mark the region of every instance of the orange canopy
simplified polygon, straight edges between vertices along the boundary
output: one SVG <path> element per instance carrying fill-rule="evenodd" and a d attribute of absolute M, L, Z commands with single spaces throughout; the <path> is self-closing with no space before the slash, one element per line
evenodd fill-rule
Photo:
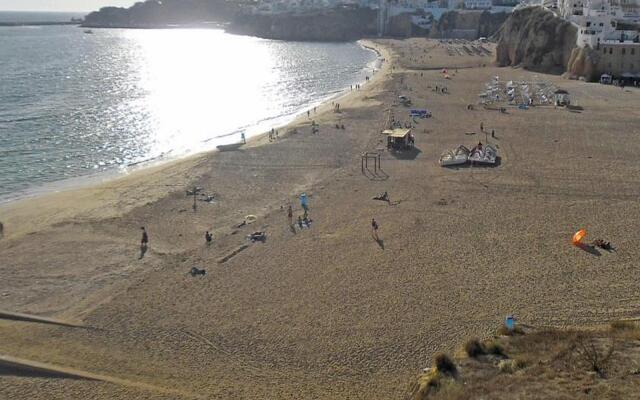
<path fill-rule="evenodd" d="M 586 236 L 587 233 L 585 229 L 581 229 L 573 235 L 572 241 L 573 245 L 577 245 L 581 244 L 582 239 Z"/>

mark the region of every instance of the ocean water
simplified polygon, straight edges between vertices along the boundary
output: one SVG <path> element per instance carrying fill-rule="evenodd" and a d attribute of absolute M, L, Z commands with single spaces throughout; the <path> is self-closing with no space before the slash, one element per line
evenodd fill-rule
<path fill-rule="evenodd" d="M 59 181 L 109 171 L 123 171 L 135 165 L 153 160 L 169 159 L 211 149 L 220 144 L 237 142 L 241 131 L 249 137 L 286 123 L 296 115 L 371 75 L 377 56 L 355 43 L 305 43 L 274 41 L 228 34 L 218 30 L 96 30 L 91 35 L 73 26 L 0 28 L 0 199 L 4 200 L 23 196 Z"/>
<path fill-rule="evenodd" d="M 0 11 L 0 23 L 22 23 L 45 22 L 68 22 L 73 18 L 83 18 L 87 13 L 53 12 L 26 12 L 4 11 Z"/>

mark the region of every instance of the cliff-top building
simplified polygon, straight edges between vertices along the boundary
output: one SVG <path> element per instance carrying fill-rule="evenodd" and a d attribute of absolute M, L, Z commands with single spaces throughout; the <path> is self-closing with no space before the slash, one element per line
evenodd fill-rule
<path fill-rule="evenodd" d="M 551 2 L 546 2 L 542 4 L 575 25 L 577 30 L 577 46 L 582 48 L 587 47 L 595 50 L 594 67 L 597 73 L 611 75 L 619 79 L 640 80 L 640 0 L 558 0 L 554 7 L 550 6 Z"/>

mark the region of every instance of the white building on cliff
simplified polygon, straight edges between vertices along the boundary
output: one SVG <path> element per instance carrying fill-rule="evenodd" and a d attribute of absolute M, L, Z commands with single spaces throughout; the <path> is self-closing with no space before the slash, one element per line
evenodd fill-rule
<path fill-rule="evenodd" d="M 615 41 L 622 43 L 626 42 L 633 43 L 639 41 L 640 29 L 640 0 L 557 0 L 557 9 L 551 9 L 561 17 L 573 23 L 578 29 L 577 45 L 581 47 L 588 46 L 595 49 L 599 47 L 600 43 Z"/>

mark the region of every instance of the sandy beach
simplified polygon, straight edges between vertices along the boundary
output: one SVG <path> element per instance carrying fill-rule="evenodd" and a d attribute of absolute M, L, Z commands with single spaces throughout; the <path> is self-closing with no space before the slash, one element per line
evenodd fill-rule
<path fill-rule="evenodd" d="M 41 316 L 86 326 L 82 328 L 0 319 L 0 397 L 18 399 L 146 399 L 207 398 L 382 399 L 405 398 L 414 379 L 437 351 L 453 351 L 465 338 L 491 335 L 507 313 L 530 325 L 564 327 L 637 317 L 640 304 L 637 234 L 640 217 L 640 141 L 640 91 L 569 80 L 519 69 L 492 67 L 493 56 L 452 54 L 438 41 L 409 39 L 372 41 L 387 61 L 369 83 L 339 99 L 340 114 L 328 103 L 281 130 L 280 139 L 271 142 L 263 135 L 237 151 L 210 153 L 142 170 L 105 183 L 12 203 L 0 208 L 5 233 L 0 242 L 0 310 Z M 503 113 L 477 106 L 478 95 L 495 75 L 502 80 L 548 81 L 569 92 L 577 109 L 534 107 L 522 111 L 512 106 Z M 400 121 L 409 122 L 408 109 L 397 103 L 399 94 L 411 97 L 415 108 L 429 108 L 434 117 L 415 121 L 416 151 L 398 156 L 385 150 L 386 139 L 380 134 L 391 110 Z M 487 140 L 498 148 L 500 163 L 495 167 L 441 168 L 437 162 L 442 151 L 462 144 L 468 147 Z M 28 374 L 2 364 L 2 356 L 46 364 L 53 369 L 72 370 L 86 378 L 69 379 L 46 373 Z M 584 227 L 590 240 L 601 238 L 612 242 L 618 251 L 589 253 L 571 245 L 571 235 Z M 304 191 L 309 197 L 311 228 L 291 230 L 285 208 L 292 203 L 295 218 L 303 213 L 296 197 Z M 382 172 L 361 171 L 361 153 L 381 151 Z M 198 202 L 195 213 L 185 190 L 195 185 L 214 196 L 214 203 Z M 150 248 L 140 260 L 140 226 L 149 230 Z M 266 242 L 250 243 L 245 236 L 255 231 L 266 231 Z M 380 223 L 379 244 L 371 237 L 371 218 Z M 204 277 L 188 275 L 193 266 L 207 271 Z M 387 190 L 391 203 L 371 200 Z M 204 231 L 213 232 L 213 245 L 205 245 Z M 448 94 L 435 93 L 435 85 L 447 87 Z M 495 130 L 495 138 L 480 132 L 481 122 L 487 132 Z M 239 227 L 249 214 L 257 220 Z M 312 119 L 320 128 L 312 134 Z"/>

